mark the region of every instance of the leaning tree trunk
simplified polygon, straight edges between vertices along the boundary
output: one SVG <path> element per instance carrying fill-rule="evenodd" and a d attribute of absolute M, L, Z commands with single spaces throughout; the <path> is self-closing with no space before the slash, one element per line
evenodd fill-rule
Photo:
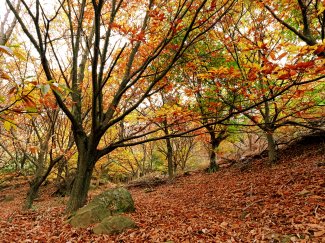
<path fill-rule="evenodd" d="M 35 178 L 31 183 L 30 181 L 30 187 L 26 197 L 25 202 L 23 208 L 24 209 L 28 209 L 32 208 L 33 202 L 37 196 L 38 194 L 39 189 L 41 185 L 44 180 L 41 179 L 43 178 L 37 177 L 39 178 Z"/>
<path fill-rule="evenodd" d="M 36 170 L 35 175 L 31 182 L 30 183 L 30 187 L 27 193 L 27 195 L 24 206 L 22 207 L 25 209 L 30 209 L 34 200 L 37 196 L 40 187 L 42 183 L 46 178 L 43 179 L 43 174 L 44 176 L 46 157 L 47 159 L 48 140 L 49 136 L 48 135 L 46 140 L 40 144 L 40 151 L 38 155 L 37 161 L 35 161 L 36 165 Z"/>
<path fill-rule="evenodd" d="M 278 157 L 276 147 L 276 143 L 274 139 L 273 132 L 267 132 L 266 135 L 267 140 L 268 144 L 268 161 L 270 165 L 272 165 L 276 163 L 278 159 Z"/>
<path fill-rule="evenodd" d="M 51 161 L 47 169 L 44 173 L 43 175 L 39 174 L 36 176 L 35 177 L 30 184 L 30 186 L 23 208 L 26 209 L 30 209 L 32 206 L 34 201 L 38 194 L 39 189 L 40 187 L 47 178 L 50 173 L 52 170 L 55 164 L 59 162 L 63 157 L 62 155 L 58 157 L 57 157 Z"/>

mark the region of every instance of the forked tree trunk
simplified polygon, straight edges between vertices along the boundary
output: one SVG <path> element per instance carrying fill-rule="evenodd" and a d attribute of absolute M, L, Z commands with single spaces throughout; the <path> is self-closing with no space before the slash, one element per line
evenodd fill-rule
<path fill-rule="evenodd" d="M 276 144 L 274 139 L 273 134 L 272 132 L 267 132 L 266 135 L 267 140 L 268 144 L 268 161 L 270 165 L 272 165 L 276 163 L 278 159 L 278 157 L 276 148 Z"/>

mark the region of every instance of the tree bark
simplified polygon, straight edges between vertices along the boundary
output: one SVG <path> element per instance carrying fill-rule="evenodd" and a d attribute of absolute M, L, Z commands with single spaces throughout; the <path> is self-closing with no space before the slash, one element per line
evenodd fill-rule
<path fill-rule="evenodd" d="M 267 132 L 266 135 L 267 140 L 268 144 L 268 161 L 270 165 L 272 165 L 276 163 L 278 159 L 277 151 L 276 149 L 276 145 L 273 134 L 272 132 Z"/>
<path fill-rule="evenodd" d="M 24 204 L 23 209 L 30 209 L 32 207 L 33 203 L 33 202 L 37 196 L 39 189 L 39 188 L 44 180 L 41 179 L 43 178 L 37 177 L 30 183 L 30 187 Z"/>
<path fill-rule="evenodd" d="M 23 209 L 29 209 L 32 207 L 33 203 L 33 202 L 37 196 L 38 192 L 40 187 L 47 178 L 50 173 L 52 170 L 55 164 L 59 162 L 63 157 L 62 155 L 52 160 L 51 161 L 49 166 L 43 175 L 40 174 L 36 176 L 35 177 L 30 184 L 30 187 L 24 204 Z"/>
<path fill-rule="evenodd" d="M 264 117 L 265 124 L 263 129 L 266 134 L 267 141 L 268 145 L 268 163 L 271 165 L 276 163 L 277 161 L 277 156 L 276 145 L 273 134 L 275 130 L 274 117 L 272 120 L 271 115 L 270 108 L 270 104 L 267 100 L 265 103 L 265 110 L 264 114 L 262 113 L 263 119 Z"/>
<path fill-rule="evenodd" d="M 209 168 L 209 172 L 215 172 L 219 170 L 219 165 L 217 163 L 216 153 L 215 151 L 218 146 L 218 145 L 215 139 L 211 139 L 210 144 L 210 161 Z"/>
<path fill-rule="evenodd" d="M 76 177 L 73 184 L 70 196 L 67 207 L 66 212 L 69 213 L 73 212 L 84 206 L 87 200 L 87 196 L 90 184 L 92 174 L 96 160 L 96 154 L 93 150 L 89 150 L 85 149 L 84 151 L 79 151 L 78 160 L 78 164 Z"/>
<path fill-rule="evenodd" d="M 27 195 L 23 209 L 30 209 L 32 206 L 34 200 L 37 196 L 39 189 L 41 185 L 45 180 L 48 174 L 49 173 L 44 172 L 45 170 L 45 164 L 47 156 L 48 144 L 48 140 L 49 136 L 45 136 L 48 137 L 44 140 L 46 141 L 41 142 L 40 149 L 36 163 L 36 170 L 35 175 L 33 179 L 30 183 L 30 187 L 27 193 Z"/>
<path fill-rule="evenodd" d="M 166 140 L 167 152 L 167 156 L 166 154 L 168 165 L 168 174 L 169 178 L 173 178 L 174 176 L 174 172 L 173 155 L 173 151 L 172 147 L 171 140 L 172 139 L 168 138 Z"/>
<path fill-rule="evenodd" d="M 167 150 L 166 154 L 168 169 L 168 174 L 169 178 L 173 178 L 174 176 L 174 171 L 173 154 L 173 149 L 171 139 L 168 137 L 164 140 L 166 141 L 166 146 Z M 165 118 L 163 122 L 163 130 L 165 135 L 167 136 L 169 135 L 168 125 L 167 120 L 167 118 Z"/>
<path fill-rule="evenodd" d="M 227 137 L 226 130 L 226 129 L 221 130 L 218 134 L 217 137 L 214 130 L 212 127 L 207 127 L 208 132 L 209 130 L 210 140 L 210 151 L 209 155 L 210 159 L 210 166 L 209 164 L 208 172 L 215 172 L 219 170 L 219 166 L 217 162 L 216 150 L 222 141 Z"/>

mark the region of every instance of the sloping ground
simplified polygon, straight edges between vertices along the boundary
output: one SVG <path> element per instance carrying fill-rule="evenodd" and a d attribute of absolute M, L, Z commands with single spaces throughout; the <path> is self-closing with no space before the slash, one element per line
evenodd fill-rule
<path fill-rule="evenodd" d="M 97 236 L 91 233 L 90 229 L 73 229 L 65 223 L 63 200 L 46 197 L 43 201 L 35 202 L 36 210 L 28 212 L 20 212 L 18 203 L 23 199 L 25 187 L 13 189 L 6 189 L 0 192 L 0 196 L 6 193 L 16 196 L 13 201 L 5 202 L 0 202 L 0 242 L 325 242 L 325 166 L 323 166 L 325 145 L 322 141 L 313 140 L 296 144 L 283 151 L 280 164 L 271 168 L 265 167 L 262 160 L 254 160 L 252 169 L 242 173 L 238 166 L 228 169 L 224 169 L 214 174 L 208 174 L 197 172 L 190 175 L 177 178 L 173 182 L 156 187 L 154 191 L 146 193 L 144 189 L 130 189 L 135 200 L 136 212 L 129 215 L 138 223 L 139 228 L 114 236 Z"/>

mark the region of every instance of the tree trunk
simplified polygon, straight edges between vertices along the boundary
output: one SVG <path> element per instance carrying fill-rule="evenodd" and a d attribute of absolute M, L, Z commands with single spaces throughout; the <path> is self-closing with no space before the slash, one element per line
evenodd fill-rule
<path fill-rule="evenodd" d="M 41 175 L 37 175 L 30 184 L 30 187 L 24 204 L 23 209 L 29 209 L 32 207 L 33 203 L 33 202 L 37 196 L 38 192 L 40 187 L 47 178 L 56 163 L 60 161 L 63 157 L 62 155 L 52 160 L 51 161 L 46 171 Z"/>
<path fill-rule="evenodd" d="M 67 161 L 64 157 L 64 159 L 62 159 L 62 162 L 58 164 L 57 169 L 57 175 L 55 179 L 55 183 L 58 184 L 59 184 L 62 178 L 62 175 L 64 171 L 66 166 Z"/>
<path fill-rule="evenodd" d="M 276 145 L 272 132 L 267 132 L 266 134 L 268 145 L 268 161 L 270 165 L 272 165 L 276 163 L 278 158 L 277 154 Z"/>
<path fill-rule="evenodd" d="M 92 173 L 94 168 L 96 155 L 94 151 L 85 149 L 80 151 L 78 155 L 78 165 L 75 179 L 72 188 L 66 211 L 68 213 L 74 212 L 80 208 L 85 205 L 90 184 Z"/>
<path fill-rule="evenodd" d="M 276 144 L 273 135 L 275 128 L 274 122 L 270 114 L 270 104 L 267 100 L 265 103 L 265 110 L 264 114 L 262 113 L 265 123 L 264 129 L 263 129 L 266 135 L 267 140 L 268 144 L 268 162 L 271 166 L 272 165 L 276 163 L 278 158 L 277 157 Z"/>
<path fill-rule="evenodd" d="M 219 145 L 217 139 L 216 141 L 215 137 L 211 137 L 210 144 L 210 162 L 208 170 L 210 172 L 215 172 L 219 170 L 219 165 L 217 163 L 216 153 L 215 151 L 218 146 Z"/>
<path fill-rule="evenodd" d="M 226 131 L 227 131 L 226 129 L 222 129 L 218 134 L 217 137 L 213 128 L 209 126 L 208 126 L 206 127 L 209 132 L 210 138 L 210 164 L 208 169 L 208 172 L 215 172 L 219 170 L 219 166 L 217 163 L 216 149 L 217 149 L 220 144 L 227 136 Z"/>
<path fill-rule="evenodd" d="M 174 174 L 176 174 L 178 165 L 175 161 L 174 159 L 173 166 Z"/>
<path fill-rule="evenodd" d="M 33 203 L 33 201 L 37 198 L 39 189 L 43 182 L 45 181 L 46 177 L 43 180 L 43 177 L 37 177 L 30 183 L 30 187 L 28 192 L 25 201 L 23 208 L 24 210 L 29 209 L 32 207 Z"/>
<path fill-rule="evenodd" d="M 32 206 L 34 200 L 37 196 L 39 186 L 40 188 L 40 184 L 39 182 L 40 178 L 37 178 L 35 182 L 31 182 L 31 184 L 28 192 L 27 195 L 23 209 L 30 209 Z"/>
<path fill-rule="evenodd" d="M 43 182 L 46 178 L 48 174 L 44 173 L 45 169 L 45 164 L 47 156 L 48 142 L 46 138 L 45 142 L 41 143 L 40 147 L 40 151 L 38 155 L 38 158 L 36 162 L 36 168 L 35 175 L 33 179 L 30 183 L 30 187 L 27 193 L 27 195 L 23 209 L 30 209 L 32 206 L 34 200 L 37 196 L 40 187 Z"/>
<path fill-rule="evenodd" d="M 169 178 L 173 178 L 174 176 L 174 172 L 173 155 L 173 149 L 171 141 L 172 140 L 168 137 L 164 140 L 166 141 L 166 146 L 167 150 L 166 155 L 168 167 L 168 174 Z M 169 133 L 167 119 L 165 118 L 163 122 L 163 130 L 165 135 L 167 136 L 169 135 Z"/>
<path fill-rule="evenodd" d="M 174 170 L 173 157 L 173 152 L 172 148 L 171 139 L 169 138 L 166 139 L 167 150 L 167 154 L 166 158 L 167 156 L 168 168 L 168 174 L 169 178 L 173 178 L 174 174 Z"/>

